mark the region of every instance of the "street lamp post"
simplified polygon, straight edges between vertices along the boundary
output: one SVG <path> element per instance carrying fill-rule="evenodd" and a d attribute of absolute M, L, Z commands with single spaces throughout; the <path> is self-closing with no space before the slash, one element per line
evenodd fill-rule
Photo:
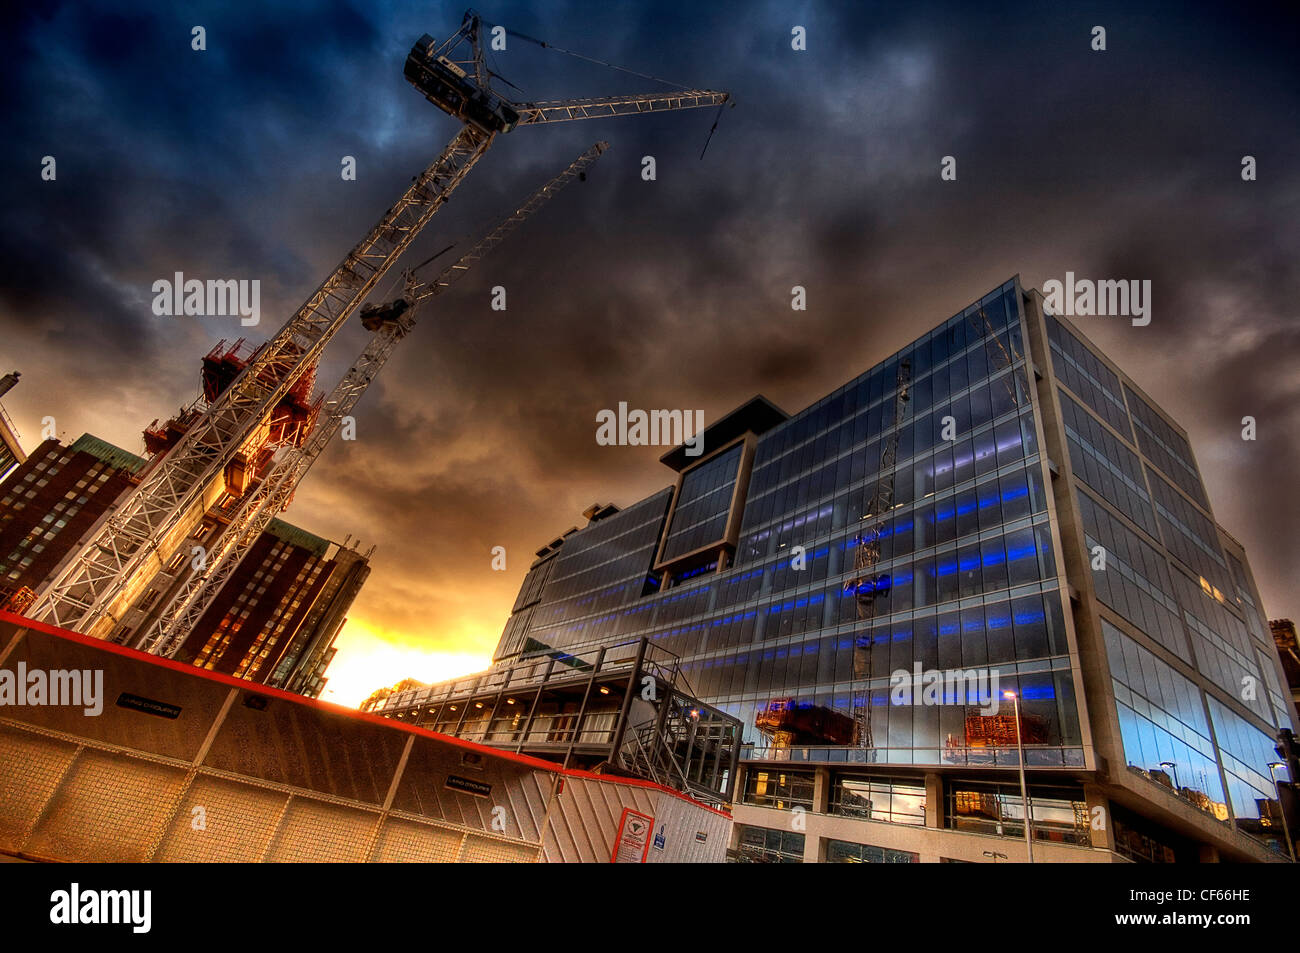
<path fill-rule="evenodd" d="M 1181 796 L 1181 791 L 1176 768 L 1176 763 L 1169 761 L 1159 763 L 1161 767 L 1170 769 L 1173 773 L 1174 787 L 1176 792 Z"/>
<path fill-rule="evenodd" d="M 1278 799 L 1279 811 L 1282 817 L 1284 836 L 1286 840 L 1291 861 L 1296 862 L 1295 846 L 1290 834 L 1289 827 L 1282 801 L 1280 785 L 1276 777 L 1275 768 L 1282 766 L 1283 762 L 1273 762 L 1268 765 Z"/>
<path fill-rule="evenodd" d="M 1019 776 L 1024 816 L 1025 837 L 1028 862 L 1033 864 L 1032 825 L 1030 804 L 1027 791 L 1024 750 L 1021 729 L 1018 693 L 1004 690 L 1003 697 L 1013 699 L 1015 718 L 1019 768 Z"/>

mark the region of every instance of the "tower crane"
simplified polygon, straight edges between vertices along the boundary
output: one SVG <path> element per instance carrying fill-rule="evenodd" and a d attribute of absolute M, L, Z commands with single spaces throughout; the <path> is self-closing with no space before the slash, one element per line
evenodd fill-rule
<path fill-rule="evenodd" d="M 517 126 L 721 105 L 731 102 L 728 92 L 689 90 L 601 98 L 513 104 L 492 90 L 480 36 L 482 18 L 469 10 L 457 32 L 440 45 L 425 35 L 410 52 L 403 72 L 420 92 L 463 125 L 439 157 L 424 171 L 237 376 L 121 502 L 113 515 L 78 549 L 30 608 L 32 617 L 103 639 L 130 607 L 147 572 L 150 578 L 184 539 L 195 513 L 202 511 L 205 491 L 242 449 L 254 441 L 258 427 L 306 368 L 315 367 L 325 347 L 501 134 Z"/>
<path fill-rule="evenodd" d="M 866 513 L 872 520 L 871 524 L 857 536 L 854 548 L 854 577 L 844 582 L 843 591 L 854 593 L 857 618 L 861 623 L 874 619 L 877 600 L 888 595 L 890 582 L 888 574 L 877 575 L 874 570 L 880 559 L 882 537 L 888 512 L 893 506 L 898 445 L 910 396 L 911 365 L 909 360 L 904 359 L 899 362 L 892 431 L 884 442 L 875 485 Z M 871 725 L 871 700 L 870 693 L 872 642 L 871 633 L 855 637 L 853 653 L 853 680 L 865 682 L 863 705 L 853 704 L 853 718 L 856 728 L 856 744 L 866 748 L 874 747 Z"/>
<path fill-rule="evenodd" d="M 894 427 L 882 450 L 877 479 L 867 511 L 873 522 L 855 539 L 854 576 L 844 583 L 843 591 L 854 593 L 857 621 L 865 623 L 875 618 L 878 601 L 888 596 L 891 584 L 888 574 L 875 574 L 875 568 L 880 560 L 881 548 L 880 542 L 885 526 L 885 515 L 893 506 L 897 453 L 903 418 L 908 403 L 911 380 L 911 362 L 903 358 L 899 365 L 894 410 Z M 872 637 L 869 632 L 856 637 L 853 652 L 853 678 L 866 684 L 862 706 L 853 703 L 853 719 L 855 723 L 857 745 L 868 748 L 874 747 L 871 725 L 870 682 L 872 676 Z M 1014 349 L 1009 353 L 994 330 L 982 306 L 970 319 L 971 326 L 983 338 L 995 370 L 1000 371 L 1012 364 Z M 1009 374 L 1004 379 L 1012 405 L 1017 403 L 1014 382 Z"/>
<path fill-rule="evenodd" d="M 459 258 L 428 283 L 417 281 L 409 271 L 404 295 L 391 302 L 362 309 L 361 321 L 373 334 L 358 357 L 324 401 L 313 430 L 299 446 L 288 442 L 277 449 L 265 478 L 242 498 L 224 531 L 207 554 L 207 570 L 187 577 L 152 623 L 144 627 L 135 647 L 156 654 L 171 656 L 176 653 L 272 518 L 286 507 L 299 483 L 333 438 L 402 339 L 414 329 L 420 304 L 446 291 L 540 207 L 572 181 L 582 177 L 608 148 L 608 142 L 598 142 L 538 189 Z"/>
<path fill-rule="evenodd" d="M 985 348 L 996 370 L 1001 371 L 1010 366 L 1019 356 L 1008 334 L 1008 342 L 1011 346 L 1010 353 L 995 331 L 982 305 L 970 319 L 971 325 L 981 337 L 985 338 Z M 1013 375 L 1006 375 L 1003 379 L 1012 405 L 1018 406 Z M 996 347 L 996 351 L 989 349 L 990 342 Z"/>

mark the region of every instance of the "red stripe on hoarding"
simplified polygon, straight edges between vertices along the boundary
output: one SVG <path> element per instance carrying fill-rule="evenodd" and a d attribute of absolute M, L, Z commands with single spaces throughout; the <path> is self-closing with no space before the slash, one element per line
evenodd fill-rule
<path fill-rule="evenodd" d="M 428 729 L 333 703 L 311 698 L 136 650 L 1 610 L 0 623 L 8 622 L 13 625 L 173 671 L 188 677 L 202 679 L 253 694 L 264 695 L 332 714 L 426 737 L 464 749 L 550 773 L 660 791 L 727 818 L 730 814 L 673 789 L 649 780 L 599 774 L 579 769 L 565 769 L 549 761 L 488 746 L 432 731 Z"/>

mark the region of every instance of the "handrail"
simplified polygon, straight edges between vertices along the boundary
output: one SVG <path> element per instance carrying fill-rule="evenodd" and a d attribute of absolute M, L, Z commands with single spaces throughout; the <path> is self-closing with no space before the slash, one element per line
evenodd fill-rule
<path fill-rule="evenodd" d="M 729 798 L 688 777 L 680 751 L 683 746 L 720 757 L 720 752 L 732 752 L 740 734 L 726 728 L 739 722 L 695 698 L 683 675 L 679 656 L 643 637 L 596 649 L 593 658 L 590 653 L 538 656 L 507 666 L 422 688 L 392 694 L 378 704 L 376 711 L 389 716 L 494 693 L 526 692 L 540 684 L 593 678 L 605 673 L 629 673 L 634 667 L 662 682 L 667 692 L 658 703 L 668 709 L 623 731 L 623 742 L 608 757 L 625 771 L 714 804 L 724 805 Z M 522 744 L 558 744 L 613 743 L 618 736 L 614 730 L 567 722 L 569 715 L 536 714 L 522 739 L 495 725 L 495 709 L 492 717 L 456 724 L 463 737 L 487 742 L 516 741 Z M 699 720 L 703 708 L 715 712 Z M 626 652 L 635 646 L 636 654 Z"/>
<path fill-rule="evenodd" d="M 505 668 L 493 669 L 435 684 L 423 689 L 411 689 L 388 696 L 376 706 L 376 711 L 388 711 L 466 697 L 497 687 L 526 686 L 549 680 L 556 680 L 556 670 L 550 663 L 574 660 L 580 663 L 570 668 L 574 677 L 628 670 L 635 664 L 635 655 L 610 659 L 610 653 L 645 641 L 647 650 L 642 664 L 668 684 L 678 684 L 685 681 L 680 664 L 680 656 L 644 638 L 635 638 L 605 646 L 603 659 L 597 667 L 594 660 L 600 656 L 600 646 L 578 654 L 566 653 L 562 660 L 549 655 L 536 656 Z M 584 659 L 583 655 L 593 655 L 591 662 Z"/>
<path fill-rule="evenodd" d="M 13 435 L 16 442 L 21 440 L 21 435 L 12 420 L 4 409 L 3 405 L 0 403 L 0 420 Z"/>

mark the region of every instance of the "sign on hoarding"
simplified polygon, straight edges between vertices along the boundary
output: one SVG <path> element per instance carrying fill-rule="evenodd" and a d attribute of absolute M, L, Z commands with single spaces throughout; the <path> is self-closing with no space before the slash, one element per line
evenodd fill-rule
<path fill-rule="evenodd" d="M 650 836 L 654 823 L 654 818 L 624 807 L 614 848 L 612 863 L 644 863 L 650 845 Z"/>

